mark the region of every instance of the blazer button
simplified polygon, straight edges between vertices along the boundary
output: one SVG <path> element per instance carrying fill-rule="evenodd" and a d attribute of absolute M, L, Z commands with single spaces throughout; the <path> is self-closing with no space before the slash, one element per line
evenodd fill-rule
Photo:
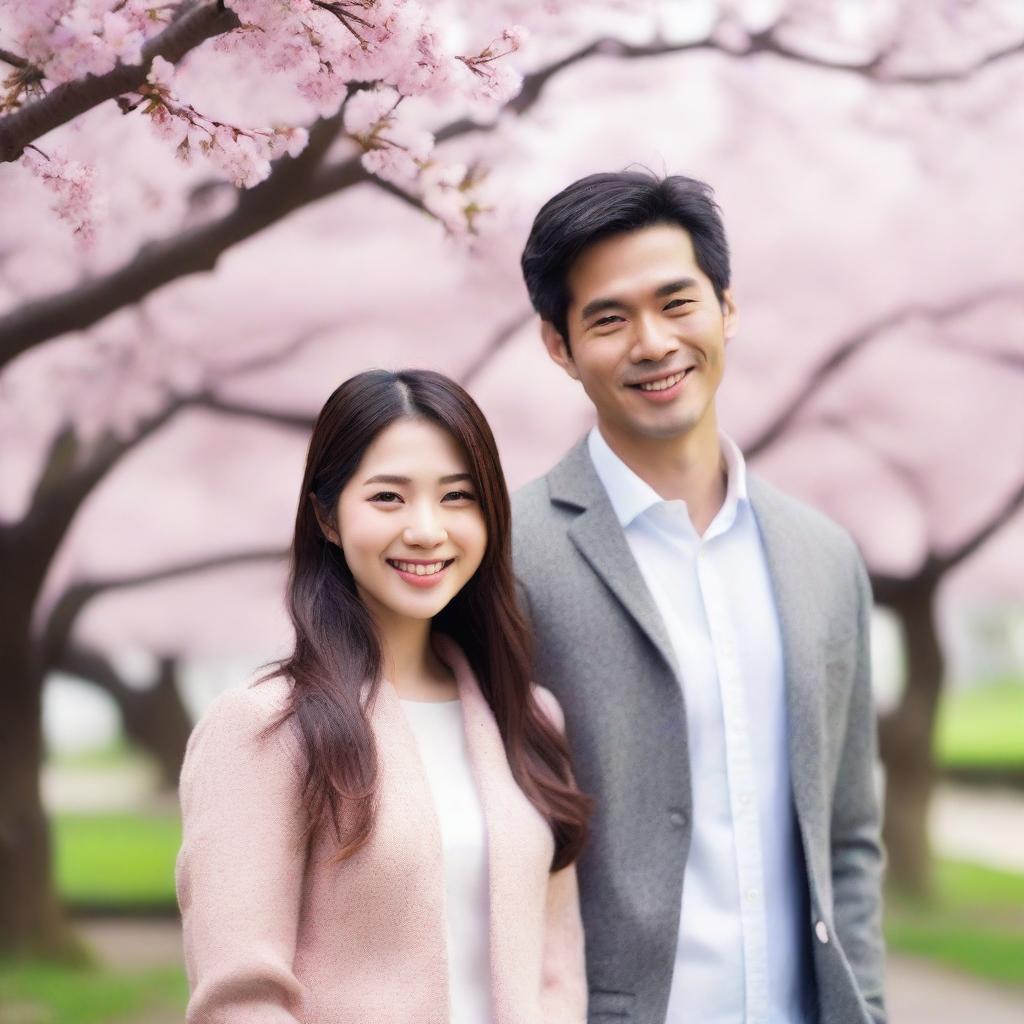
<path fill-rule="evenodd" d="M 669 813 L 669 819 L 672 825 L 679 828 L 683 828 L 686 822 L 686 818 L 684 814 L 678 810 L 674 810 Z"/>
<path fill-rule="evenodd" d="M 818 940 L 823 944 L 828 944 L 829 940 L 829 935 L 827 927 L 824 921 L 818 920 L 815 925 L 815 934 Z"/>

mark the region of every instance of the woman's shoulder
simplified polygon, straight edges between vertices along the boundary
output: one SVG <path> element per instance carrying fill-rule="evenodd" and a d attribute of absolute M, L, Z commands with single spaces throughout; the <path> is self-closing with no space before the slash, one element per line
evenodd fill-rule
<path fill-rule="evenodd" d="M 214 742 L 219 746 L 226 744 L 237 746 L 262 746 L 266 741 L 277 737 L 286 741 L 291 731 L 285 723 L 292 687 L 290 682 L 280 676 L 267 679 L 256 678 L 228 689 L 219 694 L 203 712 L 190 738 L 187 753 L 194 756 L 199 748 Z"/>
<path fill-rule="evenodd" d="M 200 720 L 200 724 L 207 722 L 264 728 L 280 717 L 288 706 L 292 687 L 290 682 L 280 677 L 255 677 L 240 685 L 233 686 L 219 694 L 206 709 Z"/>

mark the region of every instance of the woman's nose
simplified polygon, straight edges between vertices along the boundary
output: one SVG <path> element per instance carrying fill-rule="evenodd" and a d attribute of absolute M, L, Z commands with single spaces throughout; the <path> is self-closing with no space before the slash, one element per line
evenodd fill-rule
<path fill-rule="evenodd" d="M 413 510 L 413 514 L 404 531 L 403 536 L 404 542 L 412 546 L 425 547 L 436 547 L 447 540 L 447 533 L 436 513 L 432 509 L 421 508 Z"/>

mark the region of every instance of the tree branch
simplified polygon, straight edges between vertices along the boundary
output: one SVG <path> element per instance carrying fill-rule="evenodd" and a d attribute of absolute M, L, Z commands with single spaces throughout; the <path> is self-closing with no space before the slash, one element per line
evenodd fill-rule
<path fill-rule="evenodd" d="M 29 62 L 25 59 L 7 50 L 0 48 L 0 61 L 19 69 L 20 70 L 29 66 Z"/>
<path fill-rule="evenodd" d="M 105 75 L 91 75 L 56 86 L 51 92 L 0 119 L 0 162 L 10 162 L 20 157 L 25 147 L 50 131 L 73 120 L 93 108 L 115 97 L 138 90 L 146 81 L 153 59 L 159 56 L 175 64 L 187 53 L 209 39 L 239 27 L 240 23 L 234 12 L 215 2 L 205 2 L 198 4 L 185 4 L 167 27 L 143 46 L 141 65 L 118 64 Z"/>
<path fill-rule="evenodd" d="M 32 347 L 70 331 L 85 329 L 115 311 L 140 300 L 167 283 L 193 273 L 213 270 L 222 254 L 237 243 L 255 235 L 303 204 L 366 179 L 367 174 L 356 157 L 330 170 L 325 183 L 315 172 L 340 128 L 340 115 L 318 121 L 311 130 L 308 147 L 295 158 L 284 157 L 277 161 L 269 178 L 251 190 L 240 190 L 234 209 L 223 217 L 142 246 L 128 263 L 107 275 L 81 283 L 62 293 L 29 303 L 0 318 L 0 369 Z"/>
<path fill-rule="evenodd" d="M 49 616 L 41 640 L 41 648 L 48 663 L 57 663 L 62 660 L 68 647 L 75 623 L 86 604 L 101 594 L 117 590 L 132 589 L 204 572 L 264 561 L 282 561 L 289 556 L 286 548 L 257 548 L 201 558 L 139 573 L 80 582 L 69 586 L 56 603 Z"/>
<path fill-rule="evenodd" d="M 959 565 L 977 551 L 1015 515 L 1024 505 L 1024 480 L 1006 501 L 972 537 L 952 551 L 942 555 L 935 556 L 930 560 L 936 575 L 942 575 Z"/>
<path fill-rule="evenodd" d="M 1022 294 L 1018 284 L 992 286 L 966 298 L 938 306 L 912 306 L 887 314 L 868 324 L 841 341 L 825 359 L 809 374 L 786 407 L 744 447 L 748 458 L 753 458 L 778 440 L 794 422 L 817 393 L 823 382 L 841 369 L 864 347 L 885 331 L 917 318 L 937 320 L 970 312 L 992 301 Z"/>
<path fill-rule="evenodd" d="M 907 576 L 898 576 L 870 570 L 873 594 L 878 603 L 890 606 L 897 604 L 907 595 L 917 592 L 923 584 L 933 589 L 944 576 L 972 555 L 1013 518 L 1024 505 L 1024 479 L 1018 487 L 981 527 L 962 544 L 946 554 L 929 553 L 916 571 Z M 849 422 L 834 416 L 823 416 L 814 420 L 821 425 L 845 434 L 868 449 L 876 458 L 906 484 L 922 508 L 928 505 L 922 481 L 910 467 L 867 439 Z"/>
<path fill-rule="evenodd" d="M 459 383 L 467 389 L 471 388 L 478 378 L 494 358 L 534 316 L 533 309 L 523 312 L 519 312 L 496 331 L 485 346 L 475 356 L 459 376 Z"/>
<path fill-rule="evenodd" d="M 215 396 L 215 380 L 208 388 L 196 393 L 177 397 L 150 418 L 142 421 L 134 434 L 126 439 L 107 435 L 84 458 L 73 428 L 69 424 L 57 433 L 51 445 L 26 513 L 21 522 L 0 528 L 0 538 L 11 552 L 10 565 L 17 559 L 24 572 L 23 599 L 32 607 L 37 599 L 51 561 L 83 501 L 127 454 L 156 433 L 181 411 L 202 406 Z M 299 336 L 283 347 L 270 353 L 261 353 L 231 367 L 228 377 L 264 369 L 288 358 L 319 333 L 314 329 Z"/>
<path fill-rule="evenodd" d="M 316 419 L 315 415 L 260 407 L 226 399 L 213 395 L 208 395 L 193 402 L 193 406 L 223 415 L 246 419 L 253 419 L 261 422 L 307 433 L 311 432 Z"/>

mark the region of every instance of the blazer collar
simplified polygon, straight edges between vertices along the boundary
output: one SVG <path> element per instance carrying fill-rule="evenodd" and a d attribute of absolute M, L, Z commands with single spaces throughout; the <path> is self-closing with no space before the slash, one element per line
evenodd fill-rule
<path fill-rule="evenodd" d="M 673 673 L 678 673 L 675 655 L 666 628 L 639 570 L 607 493 L 594 467 L 584 438 L 550 471 L 547 478 L 551 502 L 577 510 L 579 514 L 569 526 L 568 533 L 571 540 L 594 571 L 640 628 Z"/>

